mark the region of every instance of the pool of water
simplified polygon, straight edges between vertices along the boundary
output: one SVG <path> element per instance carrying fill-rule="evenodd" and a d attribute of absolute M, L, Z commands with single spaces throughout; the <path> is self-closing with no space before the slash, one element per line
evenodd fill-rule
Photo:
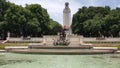
<path fill-rule="evenodd" d="M 0 68 L 120 68 L 120 54 L 110 54 L 94 55 L 49 55 L 33 54 L 23 54 L 7 53 L 3 53 L 1 54 L 0 55 Z"/>

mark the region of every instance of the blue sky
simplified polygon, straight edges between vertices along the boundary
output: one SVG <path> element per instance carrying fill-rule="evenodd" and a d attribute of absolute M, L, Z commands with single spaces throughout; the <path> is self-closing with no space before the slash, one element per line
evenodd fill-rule
<path fill-rule="evenodd" d="M 78 8 L 80 8 L 84 6 L 88 6 L 86 7 L 91 6 L 104 6 L 102 7 L 107 6 L 109 6 L 113 9 L 117 8 L 115 7 L 120 7 L 120 0 L 9 0 L 9 1 L 19 5 L 25 6 L 25 4 L 33 4 L 38 3 L 36 4 L 41 4 L 42 7 L 46 9 L 47 9 L 48 12 L 50 16 L 53 20 L 58 21 L 61 25 L 63 22 L 63 14 L 64 4 L 65 2 L 69 2 L 70 3 L 71 15 L 72 18 L 72 15 L 78 11 Z"/>

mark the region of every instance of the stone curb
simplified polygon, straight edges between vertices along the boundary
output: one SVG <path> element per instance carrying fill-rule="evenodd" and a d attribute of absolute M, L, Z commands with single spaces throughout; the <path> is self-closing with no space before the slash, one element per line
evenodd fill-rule
<path fill-rule="evenodd" d="M 0 50 L 0 52 L 6 52 L 6 50 Z"/>
<path fill-rule="evenodd" d="M 7 46 L 6 45 L 5 50 L 12 49 L 25 49 L 29 47 L 27 46 Z"/>
<path fill-rule="evenodd" d="M 109 49 L 118 50 L 118 48 L 116 47 L 93 47 L 93 49 L 107 49 L 105 50 Z"/>

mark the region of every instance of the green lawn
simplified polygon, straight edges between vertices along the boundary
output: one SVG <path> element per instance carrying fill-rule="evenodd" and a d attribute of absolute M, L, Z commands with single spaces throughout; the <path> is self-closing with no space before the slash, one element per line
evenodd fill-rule
<path fill-rule="evenodd" d="M 118 47 L 118 50 L 120 50 L 120 44 Z"/>

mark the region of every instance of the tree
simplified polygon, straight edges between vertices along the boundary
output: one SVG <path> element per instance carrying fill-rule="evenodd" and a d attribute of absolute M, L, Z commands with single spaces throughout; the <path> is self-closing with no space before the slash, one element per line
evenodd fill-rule
<path fill-rule="evenodd" d="M 62 27 L 58 22 L 54 21 L 51 19 L 50 21 L 49 30 L 48 34 L 51 35 L 57 35 L 59 31 L 60 32 L 62 29 Z"/>
<path fill-rule="evenodd" d="M 7 21 L 6 23 L 4 15 L 6 14 L 6 10 L 9 8 L 10 4 L 9 2 L 6 2 L 6 0 L 0 0 L 0 27 L 1 25 L 0 30 L 0 36 L 2 39 L 6 39 L 7 33 L 7 29 L 6 31 L 7 26 L 5 29 L 4 25 L 5 27 L 7 25 Z"/>
<path fill-rule="evenodd" d="M 11 36 L 19 37 L 22 36 L 26 37 L 29 36 L 38 37 L 43 35 L 52 34 L 57 34 L 58 31 L 62 29 L 60 28 L 62 28 L 60 24 L 57 24 L 59 23 L 51 19 L 50 18 L 48 14 L 46 9 L 42 8 L 41 5 L 37 4 L 26 5 L 26 7 L 23 7 L 19 5 L 13 4 L 15 3 L 6 2 L 6 0 L 1 0 L 0 3 L 0 36 L 3 40 L 4 39 L 7 37 L 7 32 L 10 32 L 11 34 Z M 59 29 L 54 29 L 57 28 Z"/>
<path fill-rule="evenodd" d="M 46 9 L 42 8 L 41 5 L 36 4 L 32 4 L 30 5 L 26 5 L 26 7 L 25 8 L 31 11 L 31 12 L 33 16 L 33 17 L 38 19 L 40 25 L 38 26 L 41 28 L 41 32 L 39 33 L 43 34 L 47 34 L 48 30 L 49 30 L 48 27 L 50 20 L 49 16 Z"/>
<path fill-rule="evenodd" d="M 86 8 L 88 7 L 83 7 L 79 9 L 77 13 L 74 14 L 72 22 L 72 27 L 73 33 L 82 35 L 88 37 L 92 36 L 93 37 L 100 37 L 102 36 L 107 37 L 111 37 L 109 36 L 113 37 L 117 37 L 119 36 L 120 28 L 120 19 L 119 21 L 120 17 L 120 9 L 118 8 L 111 10 L 110 7 L 107 6 L 103 7 L 97 7 L 89 6 L 91 7 Z"/>

